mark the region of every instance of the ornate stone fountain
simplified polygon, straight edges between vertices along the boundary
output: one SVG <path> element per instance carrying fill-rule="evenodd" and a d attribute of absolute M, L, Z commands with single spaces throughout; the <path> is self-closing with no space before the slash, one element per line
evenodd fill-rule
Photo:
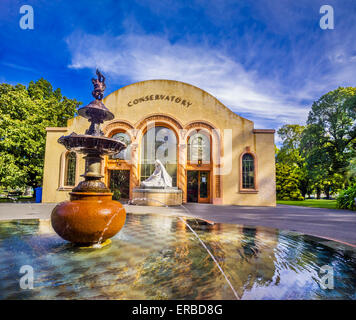
<path fill-rule="evenodd" d="M 112 200 L 112 193 L 101 180 L 101 168 L 102 156 L 116 154 L 126 147 L 123 142 L 110 138 L 105 137 L 99 126 L 105 121 L 111 120 L 115 117 L 105 106 L 102 101 L 103 95 L 105 88 L 105 78 L 97 69 L 96 73 L 98 78 L 92 80 L 94 87 L 92 94 L 95 100 L 90 103 L 86 106 L 78 110 L 79 115 L 87 119 L 91 124 L 88 130 L 83 134 L 70 133 L 72 134 L 59 138 L 58 142 L 64 145 L 68 150 L 80 153 L 85 154 L 85 173 L 83 174 L 84 180 L 79 183 L 70 193 L 70 201 L 65 201 L 59 204 L 53 209 L 51 217 L 52 226 L 56 233 L 64 239 L 80 245 L 89 245 L 103 242 L 116 234 L 123 227 L 126 217 L 126 213 L 121 203 Z"/>

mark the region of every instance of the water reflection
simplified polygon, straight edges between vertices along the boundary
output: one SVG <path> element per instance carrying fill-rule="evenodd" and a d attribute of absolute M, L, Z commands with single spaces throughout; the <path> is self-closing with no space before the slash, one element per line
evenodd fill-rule
<path fill-rule="evenodd" d="M 124 228 L 113 240 L 111 245 L 100 250 L 76 248 L 56 236 L 48 222 L 36 220 L 0 222 L 0 299 L 235 299 L 234 295 L 217 266 L 197 239 L 184 222 L 175 217 L 154 215 L 128 215 Z M 260 227 L 254 228 L 238 225 L 216 224 L 194 219 L 185 219 L 206 245 L 226 274 L 241 299 L 355 299 L 356 279 L 356 249 L 341 244 L 304 235 Z M 26 264 L 33 266 L 35 273 L 35 288 L 31 290 L 19 290 L 19 268 Z M 335 270 L 335 290 L 322 290 L 319 284 L 320 279 L 319 270 L 322 265 L 331 265 Z"/>
<path fill-rule="evenodd" d="M 195 230 L 219 260 L 225 271 L 231 277 L 233 285 L 243 299 L 349 299 L 355 299 L 356 278 L 355 274 L 356 268 L 356 252 L 354 248 L 342 244 L 305 235 L 259 227 L 255 228 L 249 228 L 231 225 L 222 225 L 219 231 L 213 228 L 202 228 L 195 222 Z M 333 266 L 335 278 L 334 282 L 335 286 L 333 290 L 323 290 L 320 286 L 320 268 L 324 265 Z"/>

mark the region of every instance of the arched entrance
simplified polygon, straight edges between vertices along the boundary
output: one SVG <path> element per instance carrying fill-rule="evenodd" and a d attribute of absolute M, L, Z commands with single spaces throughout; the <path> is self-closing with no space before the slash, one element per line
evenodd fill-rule
<path fill-rule="evenodd" d="M 172 184 L 175 188 L 177 185 L 177 167 L 178 163 L 177 152 L 177 137 L 173 130 L 166 126 L 160 125 L 150 127 L 144 134 L 141 140 L 140 149 L 141 149 L 140 154 L 141 154 L 140 161 L 140 182 L 144 181 L 151 175 L 154 170 L 155 161 L 156 159 L 160 160 L 165 167 L 168 173 L 172 178 Z"/>
<path fill-rule="evenodd" d="M 185 153 L 186 157 L 186 163 L 185 167 L 186 177 L 186 183 L 184 187 L 186 191 L 184 202 L 215 203 L 220 203 L 222 195 L 222 182 L 219 170 L 222 153 L 222 149 L 220 139 L 220 131 L 216 129 L 213 125 L 205 121 L 194 121 L 184 126 L 184 142 L 186 143 L 187 149 Z"/>
<path fill-rule="evenodd" d="M 106 184 L 114 194 L 113 198 L 124 202 L 132 198 L 132 189 L 134 185 L 132 166 L 132 147 L 134 139 L 134 131 L 132 125 L 125 121 L 115 120 L 103 128 L 105 135 L 112 138 L 117 139 L 123 142 L 127 145 L 127 148 L 119 153 L 112 156 L 106 157 L 104 172 L 105 180 Z"/>
<path fill-rule="evenodd" d="M 187 138 L 187 202 L 211 203 L 212 194 L 212 186 L 211 173 L 212 169 L 211 146 L 211 138 L 209 132 L 203 129 L 197 129 L 190 132 Z"/>

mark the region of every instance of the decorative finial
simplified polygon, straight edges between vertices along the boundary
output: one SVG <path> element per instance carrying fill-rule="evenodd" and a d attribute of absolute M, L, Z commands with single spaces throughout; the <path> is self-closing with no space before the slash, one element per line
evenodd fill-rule
<path fill-rule="evenodd" d="M 98 100 L 102 100 L 103 98 L 104 92 L 106 88 L 105 82 L 105 78 L 101 72 L 97 69 L 96 70 L 97 79 L 93 78 L 92 77 L 92 82 L 94 86 L 94 90 L 92 92 L 93 97 Z"/>

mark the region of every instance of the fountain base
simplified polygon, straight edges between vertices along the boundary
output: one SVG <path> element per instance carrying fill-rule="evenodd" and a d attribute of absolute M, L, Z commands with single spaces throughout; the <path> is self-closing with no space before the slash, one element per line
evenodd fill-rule
<path fill-rule="evenodd" d="M 176 188 L 133 188 L 133 198 L 135 204 L 143 205 L 148 206 L 177 206 L 182 204 L 182 191 Z"/>
<path fill-rule="evenodd" d="M 100 249 L 109 245 L 112 243 L 111 239 L 108 239 L 103 242 L 99 244 L 100 243 L 96 243 L 88 246 L 79 246 L 80 249 Z"/>
<path fill-rule="evenodd" d="M 126 216 L 126 212 L 121 203 L 117 201 L 112 200 L 112 193 L 88 192 L 70 192 L 70 201 L 65 201 L 58 204 L 53 210 L 51 216 L 51 221 L 53 229 L 64 239 L 81 246 L 89 246 L 98 243 L 102 243 L 106 240 L 112 237 L 120 231 L 125 222 Z"/>

